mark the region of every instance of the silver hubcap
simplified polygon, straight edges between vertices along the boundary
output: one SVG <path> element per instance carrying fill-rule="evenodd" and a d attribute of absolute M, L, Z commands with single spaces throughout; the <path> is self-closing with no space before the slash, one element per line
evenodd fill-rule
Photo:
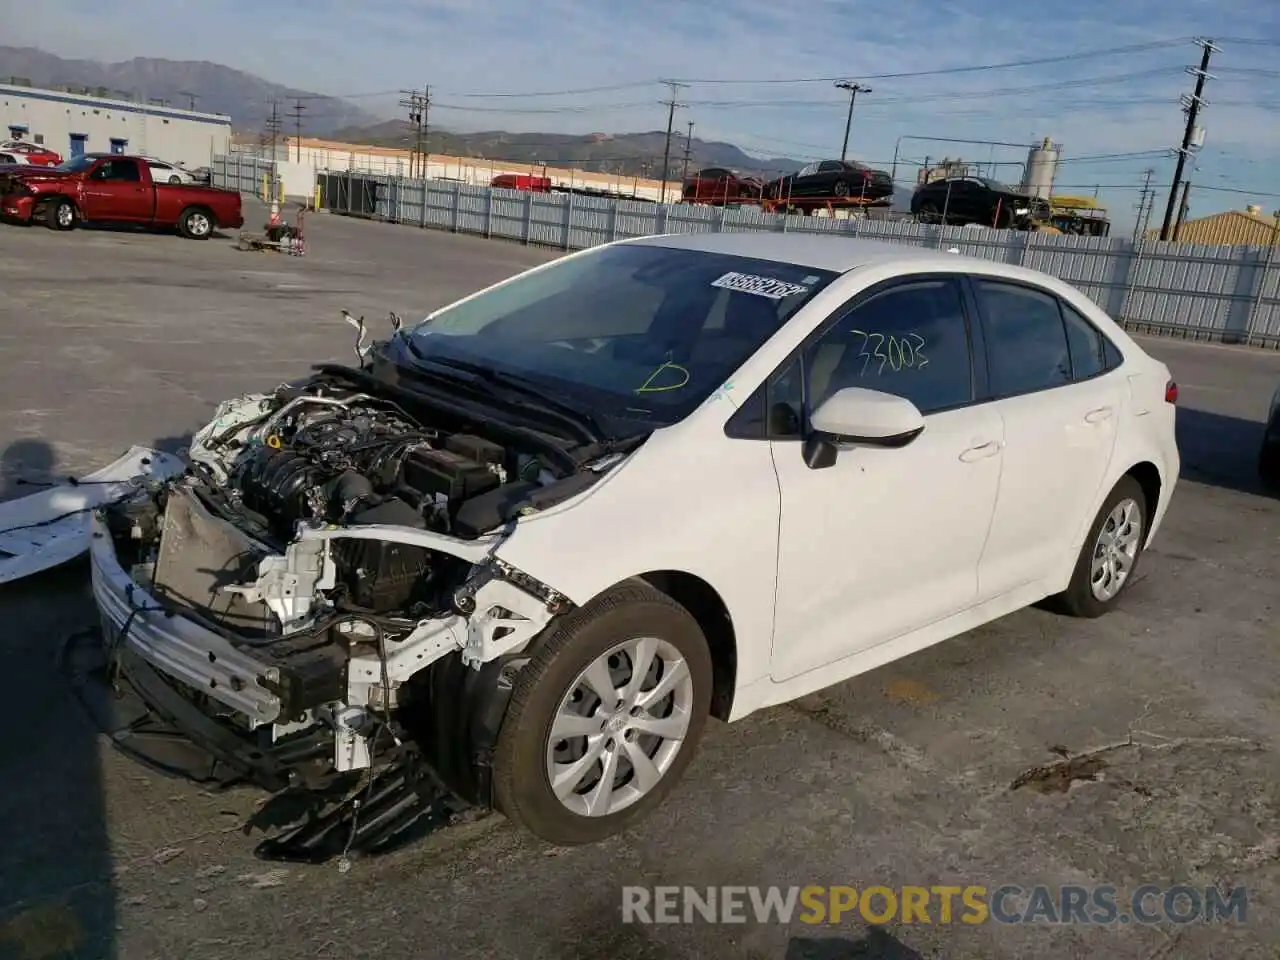
<path fill-rule="evenodd" d="M 74 218 L 74 211 L 69 204 L 61 204 L 58 208 L 56 216 L 59 224 L 64 227 L 71 225 Z"/>
<path fill-rule="evenodd" d="M 676 760 L 689 727 L 694 694 L 692 676 L 684 659 L 670 643 L 650 636 L 621 642 L 593 662 L 571 684 L 556 713 L 546 748 L 546 769 L 552 790 L 566 808 L 579 816 L 602 817 L 624 809 L 651 792 Z"/>
<path fill-rule="evenodd" d="M 1118 503 L 1108 515 L 1099 533 L 1094 549 L 1091 570 L 1091 588 L 1095 598 L 1103 602 L 1110 600 L 1118 594 L 1126 582 L 1136 560 L 1142 533 L 1142 515 L 1138 504 L 1132 499 L 1125 499 Z"/>
<path fill-rule="evenodd" d="M 210 222 L 207 217 L 202 214 L 197 213 L 190 216 L 188 223 L 188 228 L 191 234 L 198 236 L 208 233 L 210 228 Z"/>

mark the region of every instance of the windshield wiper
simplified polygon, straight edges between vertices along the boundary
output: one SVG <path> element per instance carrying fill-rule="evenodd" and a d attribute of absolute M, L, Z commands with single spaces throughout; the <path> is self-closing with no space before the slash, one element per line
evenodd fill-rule
<path fill-rule="evenodd" d="M 538 401 L 537 407 L 573 429 L 586 441 L 603 444 L 613 438 L 595 416 L 577 406 L 556 398 L 535 381 L 515 374 L 506 373 L 481 364 L 449 357 L 425 356 L 413 349 L 415 356 L 427 363 L 459 370 L 492 387 L 499 387 Z"/>

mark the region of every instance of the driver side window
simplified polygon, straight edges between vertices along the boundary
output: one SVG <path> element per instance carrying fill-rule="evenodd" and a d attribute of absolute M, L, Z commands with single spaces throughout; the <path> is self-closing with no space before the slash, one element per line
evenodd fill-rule
<path fill-rule="evenodd" d="M 926 415 L 964 406 L 975 398 L 968 326 L 960 284 L 951 278 L 915 281 L 891 287 L 845 310 L 828 329 L 802 349 L 800 356 L 772 376 L 757 408 L 765 423 L 763 430 L 773 438 L 799 437 L 807 416 L 838 390 L 855 386 L 905 397 Z"/>

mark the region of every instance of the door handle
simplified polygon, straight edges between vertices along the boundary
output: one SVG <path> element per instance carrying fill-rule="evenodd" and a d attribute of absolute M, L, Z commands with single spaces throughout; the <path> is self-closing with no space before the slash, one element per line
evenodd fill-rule
<path fill-rule="evenodd" d="M 960 460 L 964 462 L 975 462 L 992 456 L 999 452 L 1003 445 L 1002 441 L 993 440 L 970 447 L 960 454 Z"/>
<path fill-rule="evenodd" d="M 1088 423 L 1099 423 L 1109 419 L 1113 413 L 1112 407 L 1102 407 L 1089 411 L 1084 418 Z"/>

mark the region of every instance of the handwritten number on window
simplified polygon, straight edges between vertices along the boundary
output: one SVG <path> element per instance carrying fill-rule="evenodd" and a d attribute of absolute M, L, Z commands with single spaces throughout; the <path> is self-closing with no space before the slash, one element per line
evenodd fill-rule
<path fill-rule="evenodd" d="M 865 376 L 875 362 L 874 372 L 878 376 L 884 373 L 886 365 L 894 372 L 910 369 L 922 369 L 930 363 L 924 353 L 925 339 L 914 333 L 900 337 L 856 330 L 851 330 L 853 335 L 862 337 L 858 357 L 864 360 L 860 375 Z"/>

